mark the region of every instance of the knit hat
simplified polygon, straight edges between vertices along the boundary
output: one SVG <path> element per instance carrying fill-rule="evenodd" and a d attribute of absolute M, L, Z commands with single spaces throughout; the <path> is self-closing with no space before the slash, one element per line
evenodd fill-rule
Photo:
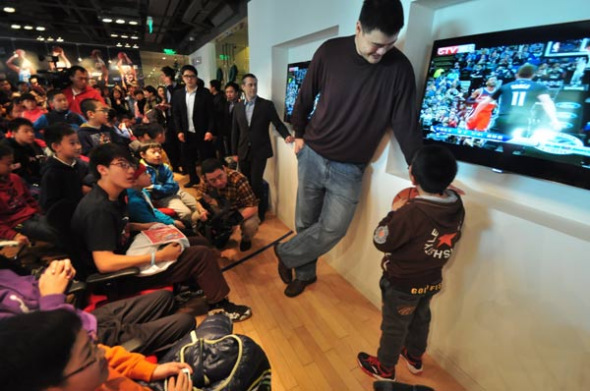
<path fill-rule="evenodd" d="M 133 179 L 135 180 L 148 169 L 146 167 L 144 164 L 140 163 L 137 167 L 134 174 Z"/>

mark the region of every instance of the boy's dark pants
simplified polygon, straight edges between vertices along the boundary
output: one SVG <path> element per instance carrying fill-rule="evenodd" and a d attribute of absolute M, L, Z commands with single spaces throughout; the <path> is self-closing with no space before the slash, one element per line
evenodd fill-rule
<path fill-rule="evenodd" d="M 49 225 L 45 216 L 41 215 L 34 215 L 29 219 L 21 223 L 13 229 L 32 240 L 38 240 L 54 244 L 58 241 L 58 234 L 56 230 Z"/>
<path fill-rule="evenodd" d="M 412 357 L 421 357 L 426 349 L 431 317 L 430 306 L 430 300 L 436 291 L 421 295 L 414 295 L 396 290 L 388 279 L 381 277 L 380 284 L 383 304 L 382 313 L 383 318 L 381 327 L 382 333 L 378 354 L 378 358 L 381 364 L 387 367 L 393 367 L 397 362 L 401 351 L 404 346 Z"/>

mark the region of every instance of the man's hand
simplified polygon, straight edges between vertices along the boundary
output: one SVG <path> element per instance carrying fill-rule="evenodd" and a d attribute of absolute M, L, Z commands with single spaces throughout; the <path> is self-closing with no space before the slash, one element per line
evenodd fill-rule
<path fill-rule="evenodd" d="M 204 137 L 204 141 L 212 141 L 214 137 L 212 133 L 210 132 L 206 132 Z"/>
<path fill-rule="evenodd" d="M 303 138 L 295 138 L 294 141 L 294 153 L 297 154 L 302 150 L 305 144 L 305 142 Z"/>
<path fill-rule="evenodd" d="M 192 378 L 183 372 L 180 372 L 177 377 L 178 378 L 170 377 L 168 380 L 168 391 L 191 391 L 193 385 Z"/>
<path fill-rule="evenodd" d="M 167 245 L 156 253 L 156 257 L 158 261 L 174 261 L 178 259 L 182 252 L 182 247 L 179 243 L 171 243 Z"/>
<path fill-rule="evenodd" d="M 178 136 L 179 141 L 184 143 L 185 141 L 185 137 L 184 133 L 178 133 L 177 138 Z"/>
<path fill-rule="evenodd" d="M 69 260 L 66 261 L 53 261 L 41 276 L 38 284 L 41 297 L 54 294 L 63 294 L 71 278 L 69 276 L 73 278 L 71 265 L 69 265 Z"/>
<path fill-rule="evenodd" d="M 192 368 L 187 363 L 173 362 L 161 364 L 154 369 L 151 380 L 153 381 L 158 380 L 162 380 L 169 377 L 174 376 L 179 374 L 184 367 L 189 370 L 192 375 L 193 371 Z"/>
<path fill-rule="evenodd" d="M 30 245 L 30 242 L 27 236 L 17 233 L 13 239 L 19 243 L 19 245 L 26 245 L 26 246 Z"/>
<path fill-rule="evenodd" d="M 185 229 L 186 227 L 183 222 L 179 220 L 175 220 L 174 222 L 174 226 L 180 229 Z"/>
<path fill-rule="evenodd" d="M 289 144 L 294 142 L 295 140 L 296 139 L 292 136 L 290 135 L 285 138 L 285 143 Z"/>

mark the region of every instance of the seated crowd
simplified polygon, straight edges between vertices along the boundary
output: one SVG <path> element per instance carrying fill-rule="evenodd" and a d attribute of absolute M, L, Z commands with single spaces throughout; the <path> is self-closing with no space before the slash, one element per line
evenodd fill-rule
<path fill-rule="evenodd" d="M 202 175 L 195 197 L 180 187 L 173 174 L 181 165 L 171 166 L 165 143 L 170 124 L 171 103 L 167 88 L 114 86 L 104 101 L 105 93 L 88 85 L 88 71 L 76 65 L 69 72 L 72 85 L 63 90 L 41 88 L 37 96 L 12 90 L 9 81 L 1 80 L 2 119 L 0 123 L 0 240 L 17 242 L 20 247 L 45 242 L 64 252 L 64 259 L 49 261 L 37 276 L 19 274 L 0 264 L 0 319 L 4 318 L 0 339 L 3 347 L 15 342 L 14 349 L 22 348 L 9 331 L 35 329 L 34 338 L 52 340 L 34 352 L 52 363 L 43 368 L 32 368 L 38 375 L 28 383 L 15 384 L 11 389 L 96 389 L 112 380 L 116 389 L 146 389 L 137 383 L 168 379 L 168 389 L 191 390 L 190 377 L 180 371 L 187 365 L 175 363 L 151 364 L 140 354 L 128 352 L 119 345 L 134 339 L 141 341 L 135 351 L 146 355 L 164 351 L 195 327 L 194 317 L 184 313 L 176 313 L 178 304 L 170 290 L 159 289 L 173 284 L 182 285 L 192 294 L 202 293 L 211 313 L 223 312 L 233 321 L 244 321 L 252 315 L 250 307 L 229 301 L 230 288 L 219 266 L 219 253 L 214 247 L 223 248 L 236 225 L 241 227 L 240 251 L 248 251 L 259 225 L 258 200 L 244 175 L 225 166 L 229 142 L 221 137 L 213 157 L 202 162 Z M 85 312 L 67 303 L 66 297 L 73 278 L 83 281 L 93 274 L 119 272 L 132 267 L 140 268 L 139 275 L 127 277 L 119 292 L 124 299 L 109 302 L 90 312 Z M 179 239 L 146 247 L 140 243 L 153 230 L 168 226 L 177 228 L 183 235 Z M 170 67 L 162 72 L 170 79 Z M 147 289 L 156 291 L 136 295 Z"/>

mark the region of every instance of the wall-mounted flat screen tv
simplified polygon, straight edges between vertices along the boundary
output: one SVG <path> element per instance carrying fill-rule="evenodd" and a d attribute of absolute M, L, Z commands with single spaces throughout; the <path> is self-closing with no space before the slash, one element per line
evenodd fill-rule
<path fill-rule="evenodd" d="M 434 41 L 420 113 L 420 121 L 426 143 L 442 143 L 453 151 L 459 160 L 486 166 L 502 171 L 511 172 L 590 189 L 590 21 L 575 22 L 491 33 Z"/>
<path fill-rule="evenodd" d="M 287 71 L 287 77 L 285 101 L 284 122 L 291 123 L 291 117 L 295 103 L 304 79 L 307 73 L 310 61 L 301 62 L 288 64 Z M 312 116 L 318 101 L 320 94 L 318 94 L 315 99 L 314 108 L 308 117 Z"/>

